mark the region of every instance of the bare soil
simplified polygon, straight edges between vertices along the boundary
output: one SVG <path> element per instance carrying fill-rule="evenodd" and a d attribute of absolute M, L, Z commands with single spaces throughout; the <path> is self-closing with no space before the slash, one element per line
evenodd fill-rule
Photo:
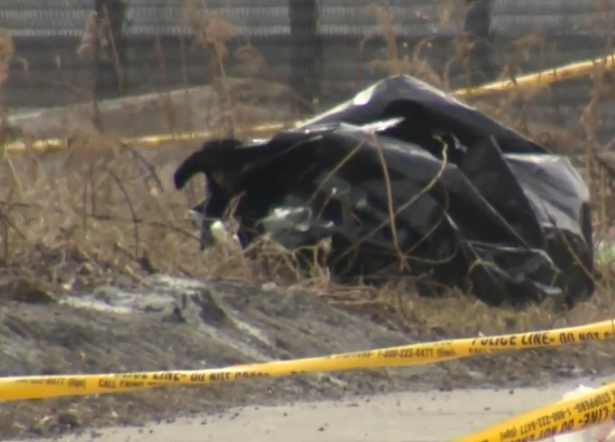
<path fill-rule="evenodd" d="M 153 275 L 147 278 L 149 290 L 141 291 L 103 286 L 91 292 L 78 295 L 55 295 L 31 289 L 5 293 L 0 306 L 0 375 L 118 372 L 139 370 L 202 369 L 242 363 L 314 356 L 459 336 L 455 329 L 446 330 L 442 315 L 429 318 L 433 325 L 410 322 L 383 306 L 352 303 L 344 309 L 331 304 L 334 298 L 295 287 L 280 288 L 271 283 L 261 286 L 212 280 L 203 282 L 193 279 Z M 612 368 L 611 343 L 595 343 L 587 346 L 486 356 L 434 366 L 307 375 L 278 379 L 256 379 L 201 387 L 160 389 L 126 394 L 7 403 L 0 406 L 0 438 L 52 435 L 76 431 L 87 431 L 110 424 L 139 424 L 205 412 L 217 413 L 229 407 L 344 397 L 394 391 L 415 391 L 436 388 L 447 390 L 470 387 L 543 385 L 563 379 L 608 374 Z M 437 309 L 437 302 L 459 311 L 458 322 L 470 322 L 467 312 L 457 308 L 469 301 L 461 299 L 422 300 L 423 309 Z M 484 307 L 475 304 L 476 318 L 479 324 Z M 493 319 L 498 322 L 502 313 L 494 312 Z"/>

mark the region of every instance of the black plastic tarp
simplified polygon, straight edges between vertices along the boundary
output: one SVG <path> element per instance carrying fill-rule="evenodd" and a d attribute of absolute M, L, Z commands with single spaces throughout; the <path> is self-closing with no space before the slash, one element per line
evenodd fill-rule
<path fill-rule="evenodd" d="M 264 232 L 289 249 L 314 244 L 326 237 L 331 239 L 330 270 L 341 279 L 359 276 L 377 281 L 401 274 L 416 275 L 421 294 L 436 294 L 453 287 L 472 293 L 492 306 L 507 302 L 517 305 L 551 296 L 567 299 L 568 305 L 592 295 L 593 250 L 588 188 L 567 159 L 554 154 L 475 109 L 414 78 L 406 75 L 387 78 L 358 93 L 353 99 L 294 129 L 281 132 L 269 139 L 260 141 L 219 140 L 208 142 L 179 166 L 174 179 L 179 190 L 197 173 L 206 173 L 209 197 L 199 208 L 207 219 L 222 218 L 231 200 L 241 194 L 234 215 L 240 222 L 240 236 L 246 245 Z"/>

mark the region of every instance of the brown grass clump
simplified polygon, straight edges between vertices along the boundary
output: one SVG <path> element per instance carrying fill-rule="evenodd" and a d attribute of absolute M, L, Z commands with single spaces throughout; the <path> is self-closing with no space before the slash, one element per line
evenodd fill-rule
<path fill-rule="evenodd" d="M 197 143 L 176 143 L 154 151 L 129 147 L 107 135 L 87 132 L 73 134 L 66 155 L 46 155 L 29 149 L 21 156 L 4 156 L 0 162 L 0 280 L 32 280 L 56 291 L 79 293 L 101 284 L 147 286 L 146 275 L 157 272 L 189 275 L 194 277 L 235 279 L 249 283 L 273 281 L 281 285 L 299 285 L 307 287 L 336 304 L 397 327 L 421 333 L 470 335 L 479 330 L 486 334 L 517 331 L 587 322 L 613 314 L 613 297 L 610 261 L 599 261 L 605 277 L 596 297 L 566 313 L 548 301 L 520 312 L 507 307 L 490 308 L 473 298 L 454 293 L 443 299 L 419 299 L 412 280 L 395 281 L 379 289 L 365 286 L 338 287 L 318 259 L 327 245 L 319 245 L 313 252 L 314 258 L 309 270 L 299 270 L 297 256 L 264 239 L 246 251 L 222 243 L 201 254 L 186 210 L 202 200 L 203 181 L 195 180 L 180 194 L 172 188 L 170 179 L 176 163 L 197 147 Z M 224 133 L 231 136 L 239 125 L 256 122 L 250 112 L 264 96 L 292 100 L 293 96 L 287 87 L 263 78 L 267 70 L 265 61 L 248 42 L 232 55 L 229 51 L 228 42 L 239 37 L 237 28 L 191 4 L 184 19 L 193 30 L 196 43 L 206 51 L 217 66 L 214 86 L 224 101 Z M 601 148 L 594 135 L 601 123 L 596 111 L 601 96 L 603 72 L 597 71 L 594 80 L 596 85 L 582 123 L 586 136 L 584 140 L 564 129 L 530 124 L 521 111 L 515 118 L 508 113 L 509 108 L 529 108 L 539 91 L 533 94 L 514 93 L 479 103 L 490 114 L 510 124 L 554 150 L 573 144 L 575 152 L 586 146 L 585 160 L 595 201 L 597 230 L 602 231 L 609 216 L 615 173 L 596 163 L 595 157 Z M 367 10 L 385 31 L 386 58 L 372 61 L 373 69 L 392 74 L 409 73 L 439 87 L 448 89 L 448 73 L 435 73 L 421 55 L 425 43 L 416 46 L 409 57 L 400 54 L 393 20 L 384 7 L 371 5 Z M 251 78 L 230 78 L 224 64 L 233 56 L 241 60 Z M 13 55 L 13 46 L 0 38 L 0 85 L 5 78 L 7 62 Z M 466 51 L 461 40 L 456 61 L 465 61 Z M 530 53 L 529 42 L 521 42 L 517 45 Z M 507 73 L 515 72 L 510 62 Z"/>

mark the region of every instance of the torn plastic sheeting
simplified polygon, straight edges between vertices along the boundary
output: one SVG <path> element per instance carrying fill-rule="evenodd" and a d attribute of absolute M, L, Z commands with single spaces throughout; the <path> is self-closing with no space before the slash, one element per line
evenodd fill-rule
<path fill-rule="evenodd" d="M 588 189 L 566 158 L 550 154 L 546 149 L 474 109 L 411 76 L 397 76 L 380 81 L 343 104 L 294 129 L 279 133 L 267 141 L 220 140 L 206 143 L 203 149 L 189 156 L 176 171 L 175 184 L 180 190 L 193 175 L 202 172 L 206 175 L 209 199 L 198 208 L 208 220 L 222 218 L 232 199 L 243 193 L 233 214 L 240 220 L 240 236 L 245 245 L 266 231 L 285 247 L 293 248 L 330 238 L 332 247 L 327 263 L 336 276 L 371 276 L 381 278 L 404 272 L 422 276 L 419 288 L 422 294 L 437 294 L 442 288 L 458 287 L 470 291 L 489 304 L 520 303 L 563 294 L 569 304 L 592 295 L 593 252 Z M 399 251 L 405 255 L 409 268 L 400 269 Z M 395 211 L 395 230 L 391 228 L 391 210 Z"/>

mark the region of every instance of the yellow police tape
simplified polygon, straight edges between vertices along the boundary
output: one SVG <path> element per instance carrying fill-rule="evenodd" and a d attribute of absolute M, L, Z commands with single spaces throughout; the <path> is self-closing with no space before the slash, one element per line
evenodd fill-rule
<path fill-rule="evenodd" d="M 454 91 L 452 95 L 465 98 L 479 98 L 494 94 L 529 88 L 538 88 L 565 81 L 580 78 L 595 72 L 597 67 L 607 70 L 615 69 L 615 53 L 609 55 L 553 68 L 507 80 L 488 83 L 483 85 Z M 164 135 L 156 135 L 121 139 L 121 143 L 128 146 L 151 147 L 159 147 L 171 143 L 210 139 L 219 135 L 217 131 L 197 131 L 182 134 Z M 23 153 L 29 150 L 48 153 L 62 151 L 68 148 L 68 141 L 60 139 L 48 139 L 44 140 L 38 140 L 28 144 L 22 141 L 16 141 L 6 144 L 3 149 L 5 153 L 12 154 Z M 255 135 L 270 136 L 285 128 L 301 125 L 302 121 L 287 121 L 236 129 L 236 136 Z"/>
<path fill-rule="evenodd" d="M 593 59 L 573 63 L 560 67 L 548 69 L 540 72 L 502 81 L 498 81 L 471 88 L 462 89 L 454 92 L 455 96 L 467 98 L 477 98 L 497 93 L 506 92 L 517 89 L 521 90 L 525 88 L 538 88 L 561 82 L 580 78 L 596 72 L 598 67 L 605 70 L 611 70 L 615 68 L 615 53 L 609 55 Z"/>
<path fill-rule="evenodd" d="M 193 142 L 199 140 L 213 139 L 219 136 L 219 131 L 209 130 L 203 131 L 194 131 L 186 133 L 157 135 L 123 138 L 119 140 L 120 144 L 130 147 L 159 147 L 174 143 Z M 42 139 L 27 143 L 23 141 L 19 140 L 8 143 L 1 150 L 8 154 L 22 154 L 31 151 L 41 153 L 55 153 L 67 150 L 70 144 L 69 140 L 56 138 L 54 139 Z M 292 121 L 288 122 L 277 122 L 236 129 L 234 135 L 238 137 L 247 136 L 269 136 L 285 128 L 297 125 L 299 121 Z"/>
<path fill-rule="evenodd" d="M 590 392 L 546 406 L 525 414 L 519 415 L 485 430 L 454 442 L 524 442 L 537 441 L 561 434 L 582 430 L 615 418 L 615 382 Z"/>
<path fill-rule="evenodd" d="M 144 372 L 117 374 L 35 376 L 0 378 L 0 401 L 8 401 L 124 392 L 144 388 L 179 385 L 198 385 L 258 377 L 279 377 L 312 372 L 330 372 L 366 368 L 411 366 L 431 364 L 477 355 L 495 353 L 505 351 L 558 346 L 595 340 L 611 339 L 615 337 L 615 319 L 602 322 L 554 330 L 495 336 L 449 340 L 432 343 L 425 343 L 320 357 L 233 366 L 227 368 L 189 371 Z"/>

